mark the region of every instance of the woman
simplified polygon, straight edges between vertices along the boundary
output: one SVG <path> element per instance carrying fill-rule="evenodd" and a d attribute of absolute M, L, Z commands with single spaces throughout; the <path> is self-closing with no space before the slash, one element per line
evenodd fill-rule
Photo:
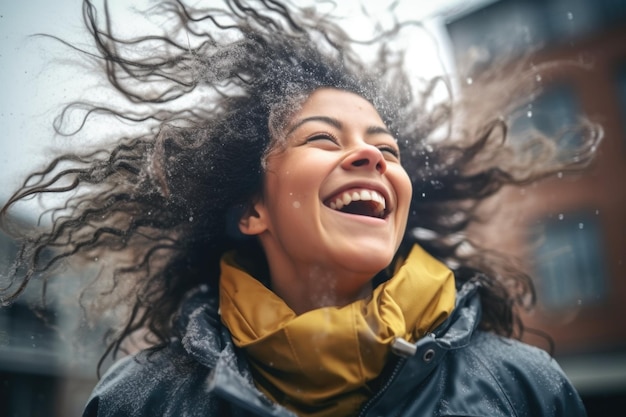
<path fill-rule="evenodd" d="M 544 352 L 508 338 L 523 331 L 516 311 L 534 297 L 530 279 L 504 256 L 479 249 L 462 233 L 478 219 L 479 203 L 505 185 L 526 184 L 557 171 L 580 169 L 588 163 L 600 132 L 594 125 L 584 125 L 587 140 L 566 160 L 542 137 L 531 138 L 526 151 L 511 152 L 504 125 L 491 111 L 513 103 L 489 100 L 463 128 L 451 124 L 452 104 L 444 103 L 426 111 L 424 95 L 412 91 L 400 57 L 387 46 L 400 26 L 371 42 L 382 46 L 375 63 L 365 63 L 351 50 L 352 42 L 335 22 L 308 9 L 290 9 L 276 1 L 227 2 L 227 9 L 197 9 L 178 3 L 162 3 L 155 10 L 167 18 L 166 35 L 126 40 L 116 38 L 108 13 L 100 26 L 94 6 L 85 0 L 84 15 L 109 82 L 133 105 L 127 110 L 90 105 L 88 113 L 100 112 L 148 126 L 149 133 L 116 141 L 110 149 L 58 156 L 44 172 L 33 174 L 5 205 L 2 214 L 32 196 L 52 192 L 74 192 L 52 213 L 50 229 L 26 237 L 13 280 L 15 288 L 4 290 L 3 300 L 13 301 L 36 273 L 49 270 L 62 260 L 81 263 L 97 257 L 107 264 L 83 294 L 95 298 L 94 313 L 129 306 L 111 336 L 109 353 L 131 350 L 138 338 L 149 346 L 115 363 L 98 383 L 85 409 L 84 416 L 293 416 L 405 415 L 584 416 L 581 400 L 556 363 Z M 449 129 L 447 138 L 431 141 L 444 127 Z M 515 94 L 526 86 L 503 83 Z M 62 115 L 87 105 L 75 102 Z"/>

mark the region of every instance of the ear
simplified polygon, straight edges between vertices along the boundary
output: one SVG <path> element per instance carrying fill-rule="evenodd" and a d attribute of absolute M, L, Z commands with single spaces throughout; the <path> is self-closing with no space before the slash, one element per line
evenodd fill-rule
<path fill-rule="evenodd" d="M 246 209 L 239 220 L 238 226 L 242 234 L 249 235 L 258 235 L 266 231 L 268 227 L 265 207 L 262 201 L 257 200 Z"/>

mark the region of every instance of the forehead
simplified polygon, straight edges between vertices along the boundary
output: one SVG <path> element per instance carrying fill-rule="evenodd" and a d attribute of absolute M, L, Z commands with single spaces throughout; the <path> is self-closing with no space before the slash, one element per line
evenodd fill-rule
<path fill-rule="evenodd" d="M 296 97 L 292 100 L 282 103 L 278 109 L 274 109 L 270 114 L 269 126 L 270 134 L 270 142 L 266 151 L 265 156 L 282 149 L 287 145 L 287 138 L 293 134 L 301 126 L 316 126 L 307 122 L 311 120 L 332 119 L 338 123 L 334 125 L 346 129 L 358 129 L 363 130 L 377 128 L 386 130 L 386 126 L 378 112 L 371 102 L 356 93 L 331 87 L 324 87 L 315 90 L 307 96 Z"/>
<path fill-rule="evenodd" d="M 371 125 L 376 123 L 385 126 L 378 112 L 371 103 L 360 95 L 348 91 L 332 88 L 321 88 L 314 91 L 304 102 L 299 110 L 293 116 L 288 126 L 292 126 L 304 118 L 314 116 L 329 116 L 341 120 L 355 124 Z"/>

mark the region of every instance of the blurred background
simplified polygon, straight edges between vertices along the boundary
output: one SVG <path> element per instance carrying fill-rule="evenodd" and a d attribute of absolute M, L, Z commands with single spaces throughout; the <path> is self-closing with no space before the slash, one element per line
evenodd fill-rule
<path fill-rule="evenodd" d="M 584 113 L 604 126 L 605 138 L 600 146 L 597 161 L 583 177 L 569 178 L 562 172 L 536 186 L 506 191 L 499 201 L 515 211 L 500 210 L 492 221 L 491 228 L 500 248 L 522 255 L 534 271 L 538 297 L 538 307 L 524 322 L 531 332 L 526 333 L 525 340 L 548 350 L 552 347 L 541 334 L 548 334 L 554 343 L 554 355 L 578 389 L 591 416 L 624 416 L 626 401 L 626 324 L 622 321 L 626 313 L 626 0 L 502 0 L 487 4 L 469 12 L 447 17 L 445 25 L 457 71 L 468 76 L 500 56 L 529 60 L 536 68 L 535 81 L 541 84 L 542 92 L 520 112 L 520 117 L 512 123 L 511 131 L 529 126 L 553 136 Z M 555 72 L 543 69 L 542 63 L 556 60 L 579 63 L 590 69 L 570 68 Z M 566 139 L 557 146 L 569 146 Z"/>
<path fill-rule="evenodd" d="M 519 254 L 533 268 L 538 292 L 538 307 L 524 319 L 529 330 L 524 340 L 551 351 L 580 392 L 590 416 L 622 416 L 626 405 L 626 322 L 626 253 L 626 0 L 573 0 L 425 1 L 397 1 L 396 14 L 423 20 L 428 35 L 413 44 L 421 78 L 448 72 L 461 74 L 465 82 L 455 86 L 458 92 L 471 91 L 472 78 L 480 69 L 504 56 L 513 64 L 522 58 L 536 66 L 535 80 L 543 89 L 513 122 L 513 130 L 532 127 L 552 136 L 584 114 L 603 124 L 606 136 L 600 147 L 595 165 L 583 176 L 572 178 L 560 173 L 538 185 L 507 191 L 493 204 L 502 206 L 490 229 L 500 248 Z M 0 0 L 0 124 L 0 161 L 3 173 L 0 183 L 0 205 L 19 186 L 25 174 L 40 166 L 48 155 L 48 149 L 76 146 L 72 139 L 53 136 L 52 121 L 64 103 L 76 98 L 88 88 L 97 88 L 90 76 L 65 60 L 63 49 L 53 42 L 28 38 L 29 33 L 51 33 L 80 44 L 90 42 L 82 30 L 80 1 L 49 2 L 38 0 L 19 2 Z M 79 302 L 56 297 L 43 309 L 35 312 L 28 306 L 41 295 L 37 288 L 9 307 L 0 309 L 0 416 L 78 416 L 97 379 L 95 365 L 104 348 L 99 344 L 100 331 L 82 322 Z M 0 233 L 0 273 L 6 276 L 18 247 L 6 236 Z M 347 16 L 360 13 L 362 5 L 387 8 L 391 2 L 342 2 L 340 12 Z M 546 71 L 541 63 L 556 60 L 576 62 L 589 69 Z M 116 14 L 132 16 L 132 27 L 140 25 L 127 6 L 136 2 L 111 1 Z M 78 282 L 83 271 L 65 271 L 64 283 Z M 18 213 L 16 221 L 31 223 L 36 221 L 29 212 Z M 351 24 L 357 32 L 361 22 L 354 20 Z M 71 293 L 66 286 L 51 290 Z"/>

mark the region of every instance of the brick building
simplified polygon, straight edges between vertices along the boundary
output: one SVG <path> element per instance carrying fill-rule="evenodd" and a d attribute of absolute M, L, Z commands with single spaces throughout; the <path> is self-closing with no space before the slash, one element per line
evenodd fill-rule
<path fill-rule="evenodd" d="M 537 185 L 520 190 L 505 190 L 506 206 L 515 206 L 515 212 L 501 211 L 490 227 L 492 242 L 521 256 L 533 270 L 538 294 L 538 308 L 526 318 L 526 326 L 548 334 L 554 343 L 554 353 L 583 396 L 591 415 L 609 415 L 617 404 L 626 405 L 626 325 L 620 321 L 626 314 L 626 1 L 501 0 L 466 14 L 450 17 L 446 23 L 455 61 L 460 64 L 472 61 L 475 69 L 503 55 L 520 57 L 532 49 L 530 62 L 537 65 L 549 61 L 566 61 L 580 63 L 585 69 L 562 70 L 548 76 L 537 71 L 537 81 L 542 83 L 542 93 L 520 112 L 522 118 L 513 123 L 512 129 L 531 126 L 549 135 L 556 135 L 561 127 L 574 123 L 582 113 L 603 125 L 604 135 L 595 163 L 585 175 L 573 178 L 561 173 Z M 536 334 L 527 333 L 527 341 L 549 349 L 549 342 Z M 460 71 L 470 71 L 460 66 Z"/>

